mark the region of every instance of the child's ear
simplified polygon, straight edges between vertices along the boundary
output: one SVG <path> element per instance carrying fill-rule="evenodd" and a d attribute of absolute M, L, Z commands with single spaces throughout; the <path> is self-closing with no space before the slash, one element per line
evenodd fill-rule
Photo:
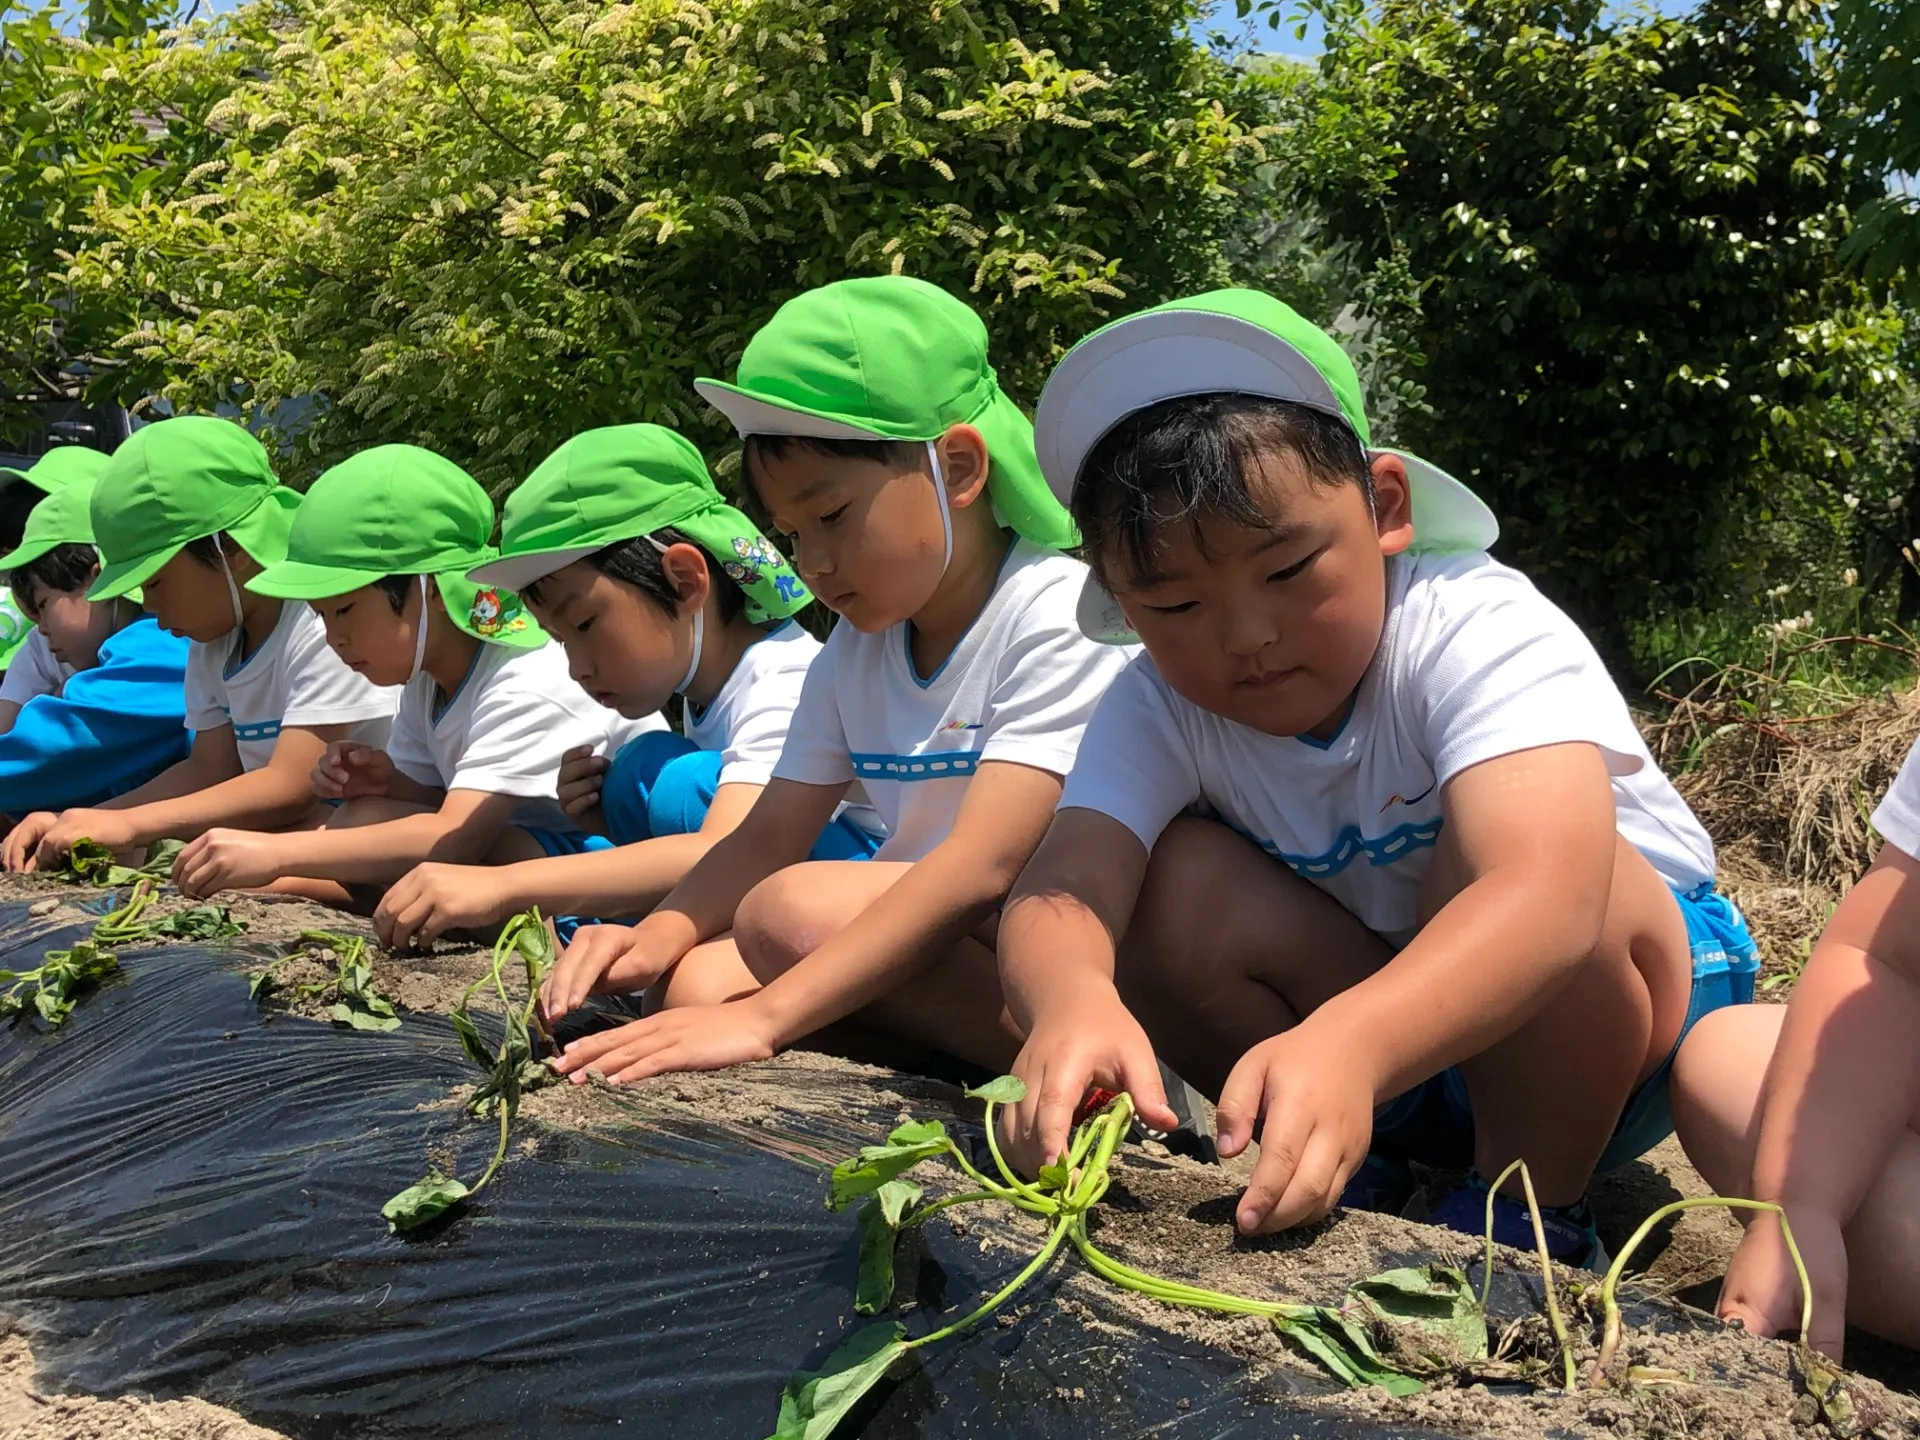
<path fill-rule="evenodd" d="M 430 582 L 425 591 L 425 599 L 428 607 L 446 613 L 446 605 L 438 583 L 437 577 L 429 577 Z"/>
<path fill-rule="evenodd" d="M 934 444 L 939 456 L 950 505 L 957 509 L 972 505 L 985 493 L 990 467 L 989 453 L 984 436 L 974 426 L 961 424 L 949 428 Z"/>
<path fill-rule="evenodd" d="M 660 558 L 663 572 L 679 597 L 682 611 L 689 614 L 703 607 L 712 588 L 711 571 L 706 555 L 695 545 L 682 541 L 670 545 Z"/>
<path fill-rule="evenodd" d="M 1402 461 L 1395 455 L 1383 453 L 1374 456 L 1371 462 L 1374 519 L 1382 556 L 1391 556 L 1405 551 L 1415 540 L 1409 476 Z"/>

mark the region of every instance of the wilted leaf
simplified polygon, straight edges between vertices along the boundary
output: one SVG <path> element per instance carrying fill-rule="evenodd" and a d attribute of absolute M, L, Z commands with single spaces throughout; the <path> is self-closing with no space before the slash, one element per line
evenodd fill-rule
<path fill-rule="evenodd" d="M 1397 1367 L 1423 1373 L 1452 1372 L 1487 1358 L 1488 1342 L 1485 1315 L 1465 1275 L 1449 1266 L 1433 1265 L 1392 1270 L 1355 1283 L 1348 1292 L 1369 1312 L 1385 1342 L 1380 1344 Z"/>
<path fill-rule="evenodd" d="M 275 968 L 270 966 L 252 974 L 249 984 L 249 998 L 256 1001 L 277 987 L 278 980 Z"/>
<path fill-rule="evenodd" d="M 458 1180 L 446 1176 L 435 1170 L 418 1182 L 391 1198 L 382 1208 L 381 1214 L 388 1220 L 391 1232 L 395 1233 L 417 1227 L 441 1215 L 468 1195 L 468 1187 Z"/>
<path fill-rule="evenodd" d="M 1025 1099 L 1028 1092 L 1025 1082 L 1013 1075 L 1004 1075 L 976 1088 L 969 1089 L 965 1092 L 969 1097 L 997 1104 L 1015 1104 Z"/>
<path fill-rule="evenodd" d="M 481 1068 L 490 1070 L 494 1063 L 494 1057 L 487 1049 L 470 1015 L 465 1010 L 455 1010 L 451 1016 L 452 1023 L 467 1056 Z"/>
<path fill-rule="evenodd" d="M 399 1028 L 402 1022 L 398 1017 L 391 1014 L 381 1015 L 357 1008 L 343 1002 L 334 1004 L 329 1012 L 334 1023 L 347 1025 L 356 1030 L 386 1032 Z"/>
<path fill-rule="evenodd" d="M 1309 1315 L 1275 1315 L 1273 1324 L 1282 1337 L 1298 1347 L 1340 1379 L 1357 1388 L 1378 1385 L 1394 1395 L 1414 1394 L 1426 1388 L 1424 1381 L 1399 1371 L 1379 1355 L 1365 1327 L 1326 1307 L 1313 1307 Z"/>
<path fill-rule="evenodd" d="M 828 1206 L 839 1210 L 855 1200 L 872 1193 L 921 1161 L 946 1152 L 950 1144 L 943 1125 L 936 1121 L 916 1121 L 898 1126 L 883 1145 L 863 1147 L 859 1155 L 836 1166 L 832 1174 Z"/>
<path fill-rule="evenodd" d="M 1880 1418 L 1877 1409 L 1857 1400 L 1843 1369 L 1802 1343 L 1794 1347 L 1793 1376 L 1818 1407 L 1821 1418 L 1836 1440 L 1853 1440 L 1875 1426 Z"/>
<path fill-rule="evenodd" d="M 905 1351 L 902 1326 L 891 1322 L 855 1330 L 830 1356 L 818 1372 L 799 1372 L 789 1381 L 782 1398 L 776 1430 L 770 1440 L 828 1440 L 839 1423 Z"/>

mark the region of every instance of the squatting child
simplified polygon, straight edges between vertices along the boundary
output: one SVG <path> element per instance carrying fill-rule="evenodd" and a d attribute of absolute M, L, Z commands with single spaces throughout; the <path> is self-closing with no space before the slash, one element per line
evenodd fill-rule
<path fill-rule="evenodd" d="M 1112 324 L 1078 344 L 1049 378 L 1035 424 L 1039 457 L 1056 494 L 1070 501 L 1093 572 L 1079 609 L 1086 634 L 1145 643 L 1091 721 L 1053 823 L 1000 924 L 1000 970 L 1012 1016 L 1027 1038 L 1015 1066 L 1030 1095 L 1007 1116 L 1007 1136 L 1027 1165 L 1058 1152 L 1089 1085 L 1131 1089 L 1148 1124 L 1170 1125 L 1154 1057 L 1217 1099 L 1222 1153 L 1262 1143 L 1237 1219 L 1248 1234 L 1312 1222 L 1338 1202 L 1401 1210 L 1414 1185 L 1406 1160 L 1473 1168 L 1471 1181 L 1433 1206 L 1433 1221 L 1478 1234 L 1488 1177 L 1519 1156 L 1530 1162 L 1556 1257 L 1589 1265 L 1601 1254 L 1584 1196 L 1592 1172 L 1637 1156 L 1668 1132 L 1667 1070 L 1679 1040 L 1704 1011 L 1751 996 L 1753 947 L 1735 910 L 1714 892 L 1710 840 L 1653 762 L 1585 635 L 1521 575 L 1487 556 L 1498 529 L 1490 512 L 1463 485 L 1417 458 L 1371 449 L 1355 372 L 1335 342 L 1278 301 L 1251 291 L 1221 291 L 1155 308 Z M 1523 1208 L 1501 1196 L 1497 1234 L 1532 1243 Z"/>
<path fill-rule="evenodd" d="M 81 837 L 130 852 L 164 838 L 190 839 L 217 825 L 270 829 L 315 821 L 311 774 L 329 744 L 340 740 L 383 743 L 398 695 L 349 670 L 327 646 L 321 622 L 310 610 L 243 588 L 265 565 L 282 559 L 300 495 L 277 482 L 262 444 L 239 425 L 218 418 L 189 416 L 147 425 L 123 442 L 99 477 L 88 508 L 103 567 L 88 596 L 101 603 L 140 591 L 144 606 L 167 632 L 190 640 L 185 682 L 185 727 L 193 736 L 188 756 L 145 784 L 96 806 L 30 814 L 10 833 L 1 852 L 9 870 L 51 869 Z"/>
<path fill-rule="evenodd" d="M 0 682 L 0 734 L 10 729 L 23 706 L 38 695 L 57 694 L 73 671 L 52 655 L 46 636 L 21 609 L 19 596 L 9 591 L 0 594 Z M 15 548 L 38 501 L 72 482 L 83 482 L 89 490 L 107 464 L 108 456 L 83 445 L 64 445 L 49 451 L 25 471 L 0 466 L 0 525 L 5 524 L 7 549 Z"/>
<path fill-rule="evenodd" d="M 1125 657 L 1085 640 L 1072 618 L 1085 567 L 1058 552 L 1073 539 L 1070 519 L 1046 490 L 1033 456 L 1031 425 L 997 386 L 981 321 L 962 303 L 924 281 L 884 277 L 837 282 L 788 302 L 745 349 L 736 383 L 698 382 L 744 438 L 744 484 L 792 549 L 796 571 L 840 620 L 809 672 L 773 777 L 742 823 L 711 849 L 653 913 L 633 928 L 584 927 L 545 988 L 549 1014 L 564 1014 L 592 990 L 653 990 L 651 1017 L 573 1043 L 557 1064 L 580 1079 L 589 1066 L 621 1079 L 753 1060 L 842 1021 L 837 1040 L 894 1042 L 1004 1068 L 1019 1045 L 999 998 L 992 955 L 999 904 L 1042 835 L 1089 713 Z M 857 784 L 885 823 L 887 842 L 867 863 L 804 862 L 822 828 Z"/>
<path fill-rule="evenodd" d="M 604 750 L 662 722 L 656 716 L 629 722 L 598 705 L 568 677 L 565 653 L 549 641 L 511 592 L 473 585 L 466 573 L 492 559 L 493 508 L 482 487 L 451 461 L 417 446 L 375 446 L 331 468 L 314 483 L 295 520 L 284 558 L 248 581 L 250 591 L 299 604 L 323 624 L 327 642 L 347 668 L 380 686 L 404 686 L 385 746 L 349 740 L 330 744 L 313 773 L 314 794 L 339 803 L 322 826 L 279 834 L 211 829 L 182 851 L 175 872 L 188 895 L 275 885 L 339 904 L 362 903 L 346 886 L 387 886 L 425 859 L 503 864 L 544 854 L 578 854 L 589 839 L 556 800 L 561 756 L 576 745 Z"/>
<path fill-rule="evenodd" d="M 1914 747 L 1871 819 L 1884 842 L 1872 866 L 1840 903 L 1809 957 L 1787 1006 L 1753 1006 L 1709 1016 L 1688 1039 L 1675 1065 L 1673 1107 L 1680 1140 L 1703 1176 L 1721 1193 L 1782 1204 L 1811 1279 L 1813 1314 L 1809 1344 L 1839 1360 L 1848 1323 L 1911 1348 L 1920 1348 L 1920 1039 L 1920 746 Z M 1717 1309 L 1755 1334 L 1773 1336 L 1800 1326 L 1800 1288 L 1776 1218 L 1737 1211 L 1748 1229 L 1728 1268 Z"/>
<path fill-rule="evenodd" d="M 821 644 L 792 618 L 812 600 L 784 558 L 746 516 L 723 502 L 698 451 L 687 439 L 654 424 L 634 424 L 590 430 L 567 441 L 510 494 L 504 507 L 499 559 L 470 572 L 474 582 L 520 592 L 535 616 L 564 647 L 574 680 L 595 700 L 627 717 L 652 716 L 677 692 L 684 697 L 684 735 L 654 730 L 630 740 L 612 759 L 583 746 L 569 752 L 561 777 L 561 800 L 575 820 L 610 837 L 618 849 L 536 859 L 486 870 L 440 862 L 419 865 L 390 890 L 375 913 L 376 925 L 388 945 L 424 944 L 451 929 L 480 929 L 536 904 L 549 914 L 620 917 L 645 915 L 719 839 L 737 827 L 772 776 L 807 671 Z M 817 860 L 866 858 L 879 846 L 878 819 L 868 811 L 838 816 L 819 834 L 810 855 Z"/>
<path fill-rule="evenodd" d="M 89 512 L 93 480 L 74 477 L 39 501 L 30 514 L 17 547 L 0 558 L 0 572 L 61 676 L 53 686 L 26 699 L 0 740 L 0 815 L 23 815 L 36 810 L 98 804 L 141 784 L 187 756 L 189 745 L 184 725 L 184 676 L 189 646 L 162 631 L 131 596 L 93 603 L 86 594 L 101 570 Z"/>

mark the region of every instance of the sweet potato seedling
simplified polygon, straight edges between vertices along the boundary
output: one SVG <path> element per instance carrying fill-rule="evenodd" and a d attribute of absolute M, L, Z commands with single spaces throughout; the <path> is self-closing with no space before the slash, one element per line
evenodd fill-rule
<path fill-rule="evenodd" d="M 170 875 L 175 861 L 185 842 L 172 839 L 162 840 L 151 846 L 142 864 L 136 867 L 122 865 L 111 848 L 87 838 L 77 840 L 66 855 L 58 875 L 72 882 L 111 888 L 135 883 L 144 877 L 164 882 Z"/>
<path fill-rule="evenodd" d="M 52 1028 L 65 1023 L 78 999 L 94 989 L 119 968 L 113 946 L 144 937 L 148 930 L 138 919 L 152 902 L 153 881 L 142 877 L 125 903 L 98 921 L 89 937 L 67 950 L 48 951 L 37 969 L 21 972 L 0 970 L 0 1018 L 19 1020 L 31 1012 Z"/>
<path fill-rule="evenodd" d="M 556 1082 L 557 1074 L 534 1054 L 533 1035 L 547 1038 L 535 1015 L 539 987 L 557 959 L 551 934 L 537 908 L 509 919 L 493 949 L 490 971 L 466 989 L 451 1018 L 466 1055 L 487 1075 L 467 1102 L 467 1111 L 477 1118 L 497 1118 L 499 1142 L 488 1166 L 471 1186 L 436 1169 L 389 1200 L 381 1209 L 393 1233 L 417 1228 L 481 1192 L 495 1178 L 505 1160 L 511 1127 L 523 1093 Z M 489 1052 L 469 1008 L 473 996 L 488 983 L 493 987 L 502 1011 L 503 1031 L 499 1045 Z M 516 955 L 523 964 L 527 998 L 517 1007 L 510 998 L 505 981 L 504 967 Z"/>
<path fill-rule="evenodd" d="M 384 1032 L 396 1029 L 402 1023 L 392 1000 L 375 988 L 364 938 L 311 929 L 300 933 L 288 955 L 253 975 L 250 985 L 250 997 L 258 1000 L 281 988 L 279 969 L 285 962 L 303 954 L 333 959 L 338 969 L 329 979 L 295 985 L 290 993 L 294 1000 L 303 1002 L 333 996 L 330 1016 L 334 1023 L 357 1029 Z"/>

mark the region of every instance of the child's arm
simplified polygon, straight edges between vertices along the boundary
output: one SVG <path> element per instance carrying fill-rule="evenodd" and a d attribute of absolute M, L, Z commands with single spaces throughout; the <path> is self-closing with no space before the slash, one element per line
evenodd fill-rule
<path fill-rule="evenodd" d="M 189 839 L 216 825 L 275 827 L 293 824 L 312 808 L 311 772 L 324 747 L 348 727 L 283 728 L 267 765 L 243 774 L 231 725 L 198 731 L 188 758 L 136 789 L 92 809 L 70 809 L 39 829 L 28 868 L 52 870 L 77 840 L 88 837 L 115 850 L 127 850 L 167 838 Z"/>
<path fill-rule="evenodd" d="M 730 930 L 738 905 L 755 886 L 779 870 L 803 861 L 848 788 L 848 784 L 815 785 L 777 778 L 769 782 L 738 827 L 718 840 L 638 926 L 582 926 L 542 988 L 542 1009 L 550 1022 L 572 1012 L 592 993 L 640 991 L 653 983 L 697 944 Z"/>
<path fill-rule="evenodd" d="M 1810 1344 L 1837 1356 L 1844 1334 L 1849 1267 L 1842 1233 L 1878 1176 L 1898 1137 L 1920 1107 L 1920 867 L 1920 863 L 1889 842 L 1867 874 L 1845 897 L 1819 940 L 1796 987 L 1762 1089 L 1752 1197 L 1784 1205 L 1814 1284 L 1814 1321 Z M 1723 1317 L 1739 1317 L 1754 1334 L 1771 1335 L 1799 1326 L 1799 1287 L 1775 1219 L 1755 1216 L 1728 1271 L 1719 1309 Z"/>
<path fill-rule="evenodd" d="M 1039 842 L 1060 792 L 1059 775 L 1020 764 L 983 762 L 971 778 L 951 832 L 884 894 L 818 949 L 753 995 L 727 1004 L 676 1009 L 575 1042 L 555 1064 L 564 1074 L 591 1066 L 624 1082 L 670 1071 L 717 1068 L 764 1057 L 860 1009 L 942 959 L 998 908 Z M 642 925 L 675 923 L 670 906 Z"/>
<path fill-rule="evenodd" d="M 174 880 L 184 894 L 199 898 L 227 889 L 256 888 L 286 877 L 328 879 L 346 884 L 389 882 L 423 860 L 438 859 L 467 864 L 478 862 L 491 850 L 523 801 L 522 797 L 458 789 L 448 791 L 440 807 L 373 824 L 275 833 L 212 829 L 188 845 L 176 861 Z"/>
<path fill-rule="evenodd" d="M 427 945 L 450 930 L 472 930 L 502 923 L 511 915 L 536 905 L 548 914 L 573 914 L 612 918 L 644 915 L 669 894 L 710 850 L 745 819 L 764 787 L 732 784 L 718 788 L 699 833 L 651 838 L 614 849 L 575 855 L 544 857 L 495 868 L 428 862 L 409 871 L 382 899 L 373 917 L 382 944 L 392 948 Z"/>
<path fill-rule="evenodd" d="M 1506 1038 L 1590 955 L 1599 941 L 1611 893 L 1617 822 L 1606 763 L 1595 745 L 1576 743 L 1544 746 L 1485 761 L 1459 772 L 1443 788 L 1444 855 L 1457 869 L 1455 894 L 1390 964 L 1313 1012 L 1300 1025 L 1250 1049 L 1230 1074 L 1217 1105 L 1221 1152 L 1231 1157 L 1246 1149 L 1260 1121 L 1260 1157 L 1236 1217 L 1246 1234 L 1287 1228 L 1324 1216 L 1368 1151 L 1375 1105 Z"/>
<path fill-rule="evenodd" d="M 1147 868 L 1148 850 L 1122 822 L 1092 809 L 1068 808 L 1056 813 L 1043 841 L 1021 875 L 1002 916 L 998 936 L 999 969 L 1008 1011 L 1027 1038 L 1012 1071 L 1027 1083 L 1027 1099 L 1002 1111 L 1003 1132 L 1015 1163 L 1030 1174 L 1066 1149 L 1073 1117 L 1091 1085 L 1129 1092 L 1147 1125 L 1170 1130 L 1177 1121 L 1167 1105 L 1150 1039 L 1121 999 L 1114 981 L 1116 943 L 1129 924 Z"/>

